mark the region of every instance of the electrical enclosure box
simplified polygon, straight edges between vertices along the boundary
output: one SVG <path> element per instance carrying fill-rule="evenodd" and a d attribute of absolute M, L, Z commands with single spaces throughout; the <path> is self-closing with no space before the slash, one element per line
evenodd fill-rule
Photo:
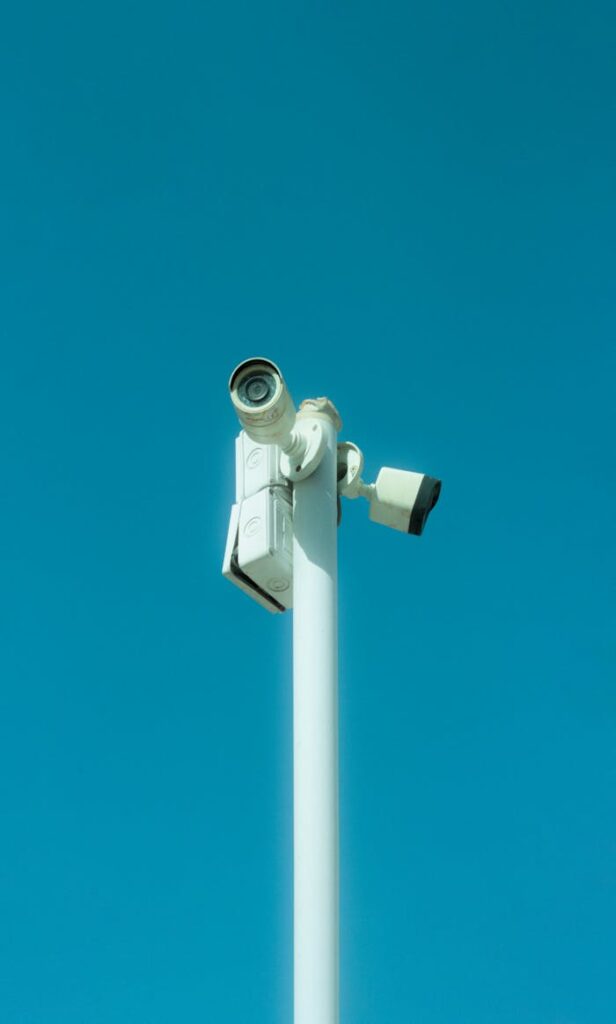
<path fill-rule="evenodd" d="M 282 475 L 280 468 L 280 449 L 275 445 L 269 445 L 253 441 L 242 430 L 236 439 L 236 502 L 241 502 L 268 487 L 288 487 L 288 482 Z"/>
<path fill-rule="evenodd" d="M 271 487 L 246 498 L 241 502 L 239 512 L 237 551 L 237 563 L 242 573 L 254 581 L 261 590 L 287 609 L 292 607 L 293 581 L 293 542 L 292 509 L 285 490 Z"/>
<path fill-rule="evenodd" d="M 223 575 L 230 581 L 264 608 L 273 613 L 285 611 L 284 607 L 263 591 L 247 576 L 240 569 L 237 561 L 238 547 L 238 531 L 240 508 L 239 503 L 232 506 L 222 570 Z"/>

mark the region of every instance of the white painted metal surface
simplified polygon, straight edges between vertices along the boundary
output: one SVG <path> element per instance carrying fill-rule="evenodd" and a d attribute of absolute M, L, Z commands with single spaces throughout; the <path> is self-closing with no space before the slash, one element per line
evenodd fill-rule
<path fill-rule="evenodd" d="M 337 518 L 336 429 L 330 417 L 319 417 L 327 438 L 327 447 L 319 467 L 310 477 L 294 484 L 294 593 L 293 598 L 294 680 L 294 1024 L 338 1024 L 339 1010 L 338 757 L 337 606 Z"/>
<path fill-rule="evenodd" d="M 441 481 L 423 474 L 383 467 L 373 485 L 361 480 L 364 459 L 358 446 L 348 441 L 339 445 L 340 481 L 337 472 L 337 434 L 342 424 L 335 408 L 327 398 L 306 399 L 297 414 L 278 366 L 261 357 L 243 361 L 233 372 L 229 385 L 233 404 L 244 431 L 236 445 L 237 495 L 232 511 L 222 573 L 269 611 L 281 611 L 293 605 L 294 683 L 294 1024 L 339 1024 L 338 747 L 337 612 L 337 491 L 349 498 L 365 497 L 370 503 L 370 519 L 409 534 L 420 535 L 440 493 Z M 293 489 L 293 521 L 290 517 L 289 489 Z M 288 546 L 293 531 L 293 560 Z"/>

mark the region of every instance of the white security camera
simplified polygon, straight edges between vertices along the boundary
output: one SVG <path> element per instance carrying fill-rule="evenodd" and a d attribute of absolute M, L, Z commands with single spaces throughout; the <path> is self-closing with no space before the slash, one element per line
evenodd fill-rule
<path fill-rule="evenodd" d="M 441 489 L 441 481 L 424 474 L 385 467 L 379 471 L 376 482 L 370 489 L 370 493 L 366 495 L 370 501 L 369 515 L 371 520 L 404 532 L 418 536 L 422 534 L 426 522 L 430 513 L 437 503 Z"/>
<path fill-rule="evenodd" d="M 277 444 L 284 450 L 290 444 L 296 417 L 295 407 L 279 368 L 271 361 L 261 358 L 251 358 L 240 363 L 232 373 L 229 383 L 231 399 L 242 426 L 252 440 L 264 444 Z"/>
<path fill-rule="evenodd" d="M 328 399 L 314 399 L 303 402 L 298 415 L 279 368 L 272 362 L 261 357 L 244 360 L 232 373 L 229 383 L 231 400 L 246 435 L 255 443 L 279 447 L 281 472 L 288 482 L 302 480 L 312 473 L 319 463 L 326 445 L 326 439 L 320 418 L 322 414 L 339 416 Z"/>
<path fill-rule="evenodd" d="M 365 497 L 370 503 L 369 515 L 371 520 L 401 531 L 415 535 L 421 535 L 428 517 L 438 500 L 441 488 L 441 480 L 419 473 L 385 467 L 380 470 L 375 484 L 366 484 L 361 478 L 364 460 L 360 448 L 349 442 L 338 443 L 338 494 L 350 498 Z"/>

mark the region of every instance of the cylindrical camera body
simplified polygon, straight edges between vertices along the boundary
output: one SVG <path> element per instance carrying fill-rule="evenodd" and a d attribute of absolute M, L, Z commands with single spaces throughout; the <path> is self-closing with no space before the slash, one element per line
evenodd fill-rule
<path fill-rule="evenodd" d="M 241 424 L 249 437 L 255 441 L 266 444 L 277 444 L 284 448 L 289 443 L 296 416 L 296 410 L 279 368 L 272 362 L 263 358 L 254 358 L 243 361 L 233 372 L 229 382 L 231 399 Z"/>

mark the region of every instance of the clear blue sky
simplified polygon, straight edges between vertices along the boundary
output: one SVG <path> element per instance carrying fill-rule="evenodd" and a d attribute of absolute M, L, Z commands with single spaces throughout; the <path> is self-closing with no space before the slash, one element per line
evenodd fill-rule
<path fill-rule="evenodd" d="M 0 1018 L 3 1024 L 288 1024 L 291 1020 L 291 618 L 268 616 L 219 576 L 233 484 L 234 417 L 226 393 L 227 374 L 238 360 L 260 352 L 281 363 L 295 398 L 327 393 L 342 411 L 345 436 L 364 447 L 369 477 L 383 464 L 423 470 L 444 479 L 442 499 L 420 541 L 369 523 L 366 506 L 347 504 L 341 534 L 342 1024 L 613 1024 L 616 1019 L 616 723 L 614 615 L 614 252 L 616 217 L 616 18 L 608 3 L 184 3 L 26 3 L 5 9 L 1 37 L 1 258 L 0 911 Z"/>

